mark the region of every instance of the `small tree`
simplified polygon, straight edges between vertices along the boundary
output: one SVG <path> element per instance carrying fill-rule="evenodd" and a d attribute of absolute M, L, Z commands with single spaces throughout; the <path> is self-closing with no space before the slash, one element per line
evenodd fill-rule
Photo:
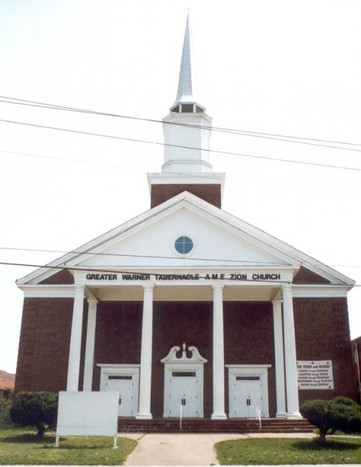
<path fill-rule="evenodd" d="M 346 433 L 355 433 L 361 431 L 361 406 L 352 400 L 344 397 L 338 397 L 332 400 L 312 400 L 305 403 L 300 410 L 302 415 L 308 419 L 310 423 L 316 426 L 319 430 L 319 443 L 326 444 L 326 435 L 334 433 L 336 430 L 340 430 Z"/>
<path fill-rule="evenodd" d="M 22 426 L 35 426 L 37 429 L 37 436 L 42 439 L 46 430 L 50 428 L 54 428 L 56 424 L 57 415 L 58 395 L 54 393 L 42 391 L 43 392 L 20 392 L 16 395 L 14 403 L 10 411 L 10 416 L 13 423 Z"/>

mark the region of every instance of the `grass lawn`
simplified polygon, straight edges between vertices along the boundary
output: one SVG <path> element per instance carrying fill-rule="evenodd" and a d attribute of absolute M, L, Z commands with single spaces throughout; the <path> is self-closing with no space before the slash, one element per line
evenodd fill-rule
<path fill-rule="evenodd" d="M 343 437 L 332 437 L 330 436 L 325 447 L 321 447 L 316 440 L 309 439 L 269 438 L 251 438 L 220 442 L 215 445 L 218 459 L 221 465 L 232 465 L 236 464 L 247 465 L 302 464 L 361 464 L 361 438 Z"/>
<path fill-rule="evenodd" d="M 30 465 L 41 464 L 45 464 L 102 465 L 121 465 L 136 446 L 137 442 L 129 439 L 121 438 L 118 439 L 118 449 L 112 449 L 113 441 L 112 437 L 68 437 L 60 438 L 60 447 L 55 449 L 55 434 L 46 434 L 44 440 L 38 440 L 35 435 L 36 431 L 29 429 L 0 426 L 0 464 L 26 464 Z"/>

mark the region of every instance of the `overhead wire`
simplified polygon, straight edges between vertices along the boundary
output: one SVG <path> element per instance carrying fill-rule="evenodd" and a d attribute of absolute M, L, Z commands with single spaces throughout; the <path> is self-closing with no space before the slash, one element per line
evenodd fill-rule
<path fill-rule="evenodd" d="M 0 122 L 27 126 L 31 127 L 65 132 L 89 136 L 102 137 L 116 140 L 120 140 L 145 144 L 150 144 L 159 146 L 170 147 L 192 150 L 200 150 L 200 148 L 182 145 L 177 145 L 156 141 L 144 140 L 137 138 L 124 137 L 99 133 L 90 132 L 81 130 L 76 130 L 68 128 L 56 127 L 45 125 L 19 121 L 4 119 L 0 119 Z M 313 162 L 303 161 L 270 156 L 262 156 L 258 155 L 212 149 L 202 149 L 202 151 L 212 153 L 241 157 L 288 163 L 329 168 L 356 171 L 361 171 L 361 168 L 351 167 Z"/>
<path fill-rule="evenodd" d="M 253 137 L 271 139 L 294 143 L 328 147 L 331 148 L 348 150 L 361 152 L 361 149 L 357 149 L 351 146 L 361 147 L 361 143 L 353 143 L 344 141 L 328 140 L 316 138 L 304 137 L 273 133 L 260 132 L 247 130 L 218 127 L 204 126 L 193 124 L 177 122 L 164 122 L 168 125 L 179 126 L 184 126 L 192 128 L 201 128 L 201 129 Z M 165 123 L 161 120 L 142 117 L 125 115 L 114 113 L 98 111 L 90 109 L 86 109 L 60 105 L 5 96 L 0 96 L 0 102 L 11 104 L 36 107 L 40 108 L 89 114 L 94 115 L 133 120 L 155 123 Z M 339 145 L 351 147 L 340 148 Z"/>
<path fill-rule="evenodd" d="M 110 253 L 106 253 L 92 252 L 91 250 L 83 251 L 72 250 L 70 251 L 57 250 L 37 249 L 23 248 L 1 247 L 0 245 L 0 250 L 15 251 L 29 252 L 44 253 L 58 253 L 66 255 L 71 254 L 77 255 L 81 255 L 88 254 L 96 256 L 122 257 L 127 258 L 136 258 L 159 259 L 169 259 L 174 260 L 174 256 L 154 255 L 149 255 Z M 278 266 L 280 263 L 268 262 L 260 262 L 243 260 L 231 259 L 204 258 L 200 257 L 198 258 L 186 257 L 180 257 L 176 259 L 187 261 L 210 261 L 235 263 L 239 264 L 240 263 L 259 265 L 259 264 L 263 265 L 268 264 L 266 265 Z"/>

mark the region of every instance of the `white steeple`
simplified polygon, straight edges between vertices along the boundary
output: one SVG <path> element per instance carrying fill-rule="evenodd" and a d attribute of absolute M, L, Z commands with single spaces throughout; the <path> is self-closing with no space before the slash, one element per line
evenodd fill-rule
<path fill-rule="evenodd" d="M 177 96 L 173 108 L 181 103 L 195 103 L 195 100 L 193 96 L 193 79 L 192 72 L 191 49 L 190 29 L 189 20 L 189 13 L 187 19 L 184 38 L 180 70 L 179 74 L 179 78 Z"/>
<path fill-rule="evenodd" d="M 162 167 L 162 172 L 182 173 L 207 172 L 212 172 L 212 167 L 209 161 L 209 146 L 212 121 L 210 117 L 205 114 L 205 108 L 197 103 L 193 94 L 192 63 L 190 37 L 190 29 L 189 14 L 188 14 L 184 36 L 182 56 L 180 68 L 178 88 L 176 100 L 170 110 L 170 114 L 163 119 L 163 129 L 165 142 L 164 159 L 164 163 Z"/>
<path fill-rule="evenodd" d="M 176 100 L 170 109 L 170 113 L 163 119 L 164 149 L 164 160 L 161 173 L 155 173 L 147 174 L 151 193 L 151 203 L 152 207 L 181 192 L 187 190 L 219 207 L 221 203 L 224 181 L 224 173 L 213 173 L 210 161 L 210 140 L 212 128 L 212 120 L 205 112 L 205 108 L 196 101 L 194 94 L 194 82 L 192 76 L 191 36 L 189 14 L 186 23 Z"/>

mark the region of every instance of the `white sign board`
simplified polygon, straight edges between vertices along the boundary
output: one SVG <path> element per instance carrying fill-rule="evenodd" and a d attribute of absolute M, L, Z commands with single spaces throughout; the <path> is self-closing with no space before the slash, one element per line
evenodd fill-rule
<path fill-rule="evenodd" d="M 298 388 L 302 390 L 327 390 L 334 389 L 333 373 L 331 360 L 323 360 L 321 361 L 297 361 L 298 379 Z"/>
<path fill-rule="evenodd" d="M 59 436 L 84 435 L 101 435 L 114 437 L 114 447 L 116 447 L 116 443 L 118 423 L 118 414 L 119 392 L 59 392 L 58 414 L 56 434 L 56 446 L 59 446 Z"/>

